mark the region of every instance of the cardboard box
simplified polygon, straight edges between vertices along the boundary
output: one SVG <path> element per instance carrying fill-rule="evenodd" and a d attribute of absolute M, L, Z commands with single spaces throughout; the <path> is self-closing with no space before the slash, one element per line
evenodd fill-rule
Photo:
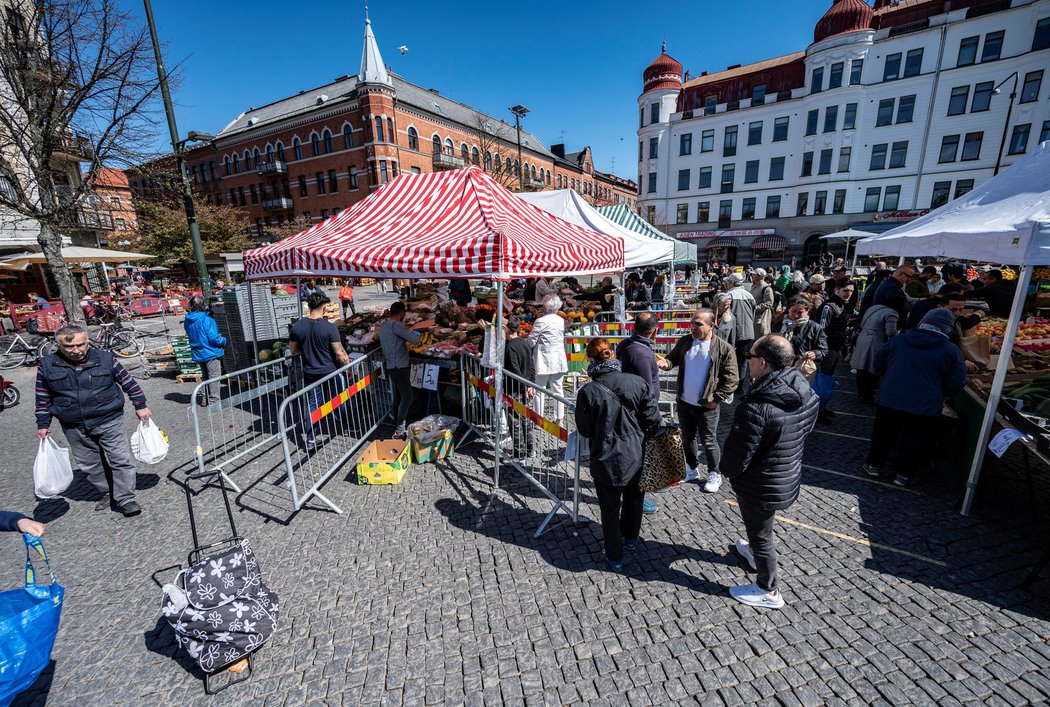
<path fill-rule="evenodd" d="M 445 430 L 443 435 L 428 443 L 421 443 L 414 438 L 411 439 L 411 446 L 412 456 L 415 463 L 425 463 L 442 459 L 453 456 L 454 452 L 453 434 L 451 430 Z"/>
<path fill-rule="evenodd" d="M 357 484 L 364 485 L 398 484 L 402 479 L 411 463 L 409 442 L 401 440 L 375 440 L 368 445 L 359 457 L 356 466 Z"/>

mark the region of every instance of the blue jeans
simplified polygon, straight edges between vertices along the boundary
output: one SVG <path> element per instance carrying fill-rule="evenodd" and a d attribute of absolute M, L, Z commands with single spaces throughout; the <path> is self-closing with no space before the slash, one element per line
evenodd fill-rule
<path fill-rule="evenodd" d="M 341 374 L 323 384 L 307 391 L 303 423 L 308 441 L 313 442 L 316 438 L 316 425 L 310 421 L 312 412 L 319 408 L 346 387 Z M 304 386 L 310 386 L 330 374 L 315 375 L 304 373 Z M 338 409 L 330 413 L 329 418 L 333 415 L 340 416 L 344 413 L 342 409 Z"/>

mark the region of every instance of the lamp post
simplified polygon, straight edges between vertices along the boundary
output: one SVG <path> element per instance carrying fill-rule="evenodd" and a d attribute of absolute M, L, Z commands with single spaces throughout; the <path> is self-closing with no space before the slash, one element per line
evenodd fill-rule
<path fill-rule="evenodd" d="M 995 177 L 1000 170 L 1002 155 L 1007 138 L 1012 112 L 1013 103 L 1017 92 L 1018 72 L 1014 71 L 1011 75 L 1001 81 L 993 89 L 993 94 L 1000 95 L 1000 88 L 1006 81 L 1013 80 L 1006 117 L 1003 128 L 1002 136 L 993 173 Z"/>
<path fill-rule="evenodd" d="M 519 191 L 524 191 L 523 180 L 522 148 L 521 135 L 521 118 L 529 112 L 528 108 L 520 104 L 508 108 L 515 115 L 516 123 L 517 147 L 518 156 L 517 168 L 519 183 Z"/>
<path fill-rule="evenodd" d="M 196 217 L 192 189 L 185 165 L 184 150 L 186 143 L 211 140 L 215 136 L 191 131 L 186 140 L 179 140 L 179 135 L 171 99 L 167 76 L 154 23 L 150 0 L 143 0 L 147 22 L 151 37 L 165 112 L 172 146 L 175 154 L 176 166 L 182 185 L 183 200 L 202 293 L 206 295 L 210 291 L 209 280 L 198 223 Z"/>

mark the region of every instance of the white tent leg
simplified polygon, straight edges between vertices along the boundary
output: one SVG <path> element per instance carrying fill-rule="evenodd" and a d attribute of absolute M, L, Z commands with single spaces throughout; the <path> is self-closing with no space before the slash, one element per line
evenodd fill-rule
<path fill-rule="evenodd" d="M 501 353 L 501 346 L 504 335 L 503 328 L 503 317 L 504 283 L 502 279 L 497 281 L 497 300 L 496 315 L 493 323 L 496 328 L 493 342 L 496 349 L 494 353 L 495 367 L 494 383 L 495 393 L 493 404 L 493 426 L 495 442 L 494 447 L 494 486 L 498 489 L 500 478 L 501 444 L 503 431 L 500 424 L 503 412 L 503 405 L 502 401 L 503 393 L 503 357 Z"/>
<path fill-rule="evenodd" d="M 1013 348 L 1014 340 L 1017 334 L 1027 292 L 1032 276 L 1032 265 L 1022 266 L 1012 307 L 993 381 L 989 389 L 988 401 L 967 483 L 961 513 L 964 517 L 970 513 L 983 463 L 985 451 L 990 440 L 990 436 Z"/>

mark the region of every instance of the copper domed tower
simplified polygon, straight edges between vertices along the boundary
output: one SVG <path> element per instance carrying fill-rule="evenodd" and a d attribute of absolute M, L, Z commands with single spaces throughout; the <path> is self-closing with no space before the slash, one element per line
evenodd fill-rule
<path fill-rule="evenodd" d="M 660 89 L 680 89 L 682 84 L 683 65 L 666 53 L 666 42 L 663 42 L 661 54 L 643 71 L 643 92 Z"/>
<path fill-rule="evenodd" d="M 870 30 L 874 14 L 872 7 L 862 0 L 834 0 L 832 5 L 817 23 L 814 30 L 814 42 L 818 42 L 831 37 L 858 31 Z"/>

